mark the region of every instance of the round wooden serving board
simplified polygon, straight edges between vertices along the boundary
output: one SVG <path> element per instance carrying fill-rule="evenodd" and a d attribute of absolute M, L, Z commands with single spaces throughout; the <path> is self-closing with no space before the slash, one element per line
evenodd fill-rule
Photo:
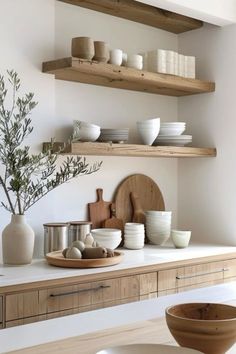
<path fill-rule="evenodd" d="M 118 264 L 122 261 L 123 257 L 123 253 L 115 251 L 115 255 L 116 256 L 107 258 L 91 259 L 67 259 L 63 256 L 61 251 L 57 251 L 49 253 L 46 256 L 47 262 L 51 265 L 59 267 L 70 268 L 90 268 L 103 267 L 110 266 Z"/>
<path fill-rule="evenodd" d="M 152 210 L 157 210 L 164 211 L 165 207 L 164 200 L 161 192 L 157 184 L 149 177 L 145 175 L 141 174 L 135 174 L 130 176 L 123 180 L 116 190 L 115 197 L 116 217 L 123 220 L 124 224 L 132 221 L 133 213 L 133 208 L 131 203 L 130 194 L 132 192 L 136 194 L 139 198 L 143 211 Z"/>

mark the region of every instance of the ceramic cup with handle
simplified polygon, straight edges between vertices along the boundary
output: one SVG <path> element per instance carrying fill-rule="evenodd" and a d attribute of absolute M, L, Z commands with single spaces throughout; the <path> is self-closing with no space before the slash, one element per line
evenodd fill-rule
<path fill-rule="evenodd" d="M 109 53 L 109 48 L 107 43 L 102 41 L 94 41 L 95 54 L 93 58 L 93 59 L 99 62 L 108 62 L 110 56 Z"/>
<path fill-rule="evenodd" d="M 118 49 L 112 49 L 114 50 L 110 50 L 110 56 L 109 63 L 111 64 L 120 66 L 122 63 L 123 58 L 122 54 L 123 54 L 122 50 Z"/>
<path fill-rule="evenodd" d="M 71 51 L 73 57 L 78 57 L 78 58 L 91 60 L 94 56 L 95 53 L 94 44 L 93 40 L 89 37 L 76 37 L 72 39 Z"/>

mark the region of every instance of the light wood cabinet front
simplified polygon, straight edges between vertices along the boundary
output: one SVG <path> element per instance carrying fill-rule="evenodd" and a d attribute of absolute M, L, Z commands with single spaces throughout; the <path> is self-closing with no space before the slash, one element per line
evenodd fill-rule
<path fill-rule="evenodd" d="M 3 298 L 4 297 L 0 296 L 0 330 L 3 326 Z"/>
<path fill-rule="evenodd" d="M 16 325 L 34 322 L 46 319 L 64 316 L 81 312 L 89 311 L 97 309 L 135 301 L 142 299 L 156 296 L 157 292 L 157 271 L 151 273 L 121 277 L 93 282 L 56 287 L 52 287 L 45 289 L 6 295 L 6 326 L 11 327 Z"/>
<path fill-rule="evenodd" d="M 158 295 L 164 295 L 171 294 L 204 286 L 212 285 L 223 282 L 225 278 L 236 276 L 236 267 L 235 260 L 228 260 L 230 261 L 225 261 L 206 263 L 196 265 L 192 266 L 183 267 L 160 271 L 158 273 Z"/>
<path fill-rule="evenodd" d="M 38 291 L 31 291 L 33 292 L 28 292 L 16 294 L 11 294 L 6 296 L 6 321 L 16 320 L 17 319 L 30 317 L 35 316 L 39 314 L 39 310 Z"/>

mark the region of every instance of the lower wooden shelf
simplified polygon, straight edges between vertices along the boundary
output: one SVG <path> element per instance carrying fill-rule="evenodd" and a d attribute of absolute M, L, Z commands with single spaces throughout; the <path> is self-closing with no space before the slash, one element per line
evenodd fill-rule
<path fill-rule="evenodd" d="M 154 146 L 131 144 L 123 144 L 92 142 L 76 142 L 66 146 L 62 153 L 66 154 L 83 155 L 106 156 L 115 156 L 138 157 L 170 157 L 174 158 L 183 157 L 216 157 L 216 148 L 185 147 L 169 146 Z M 59 145 L 61 148 L 61 143 L 54 143 L 55 152 Z M 43 151 L 47 147 L 49 143 L 43 143 Z"/>

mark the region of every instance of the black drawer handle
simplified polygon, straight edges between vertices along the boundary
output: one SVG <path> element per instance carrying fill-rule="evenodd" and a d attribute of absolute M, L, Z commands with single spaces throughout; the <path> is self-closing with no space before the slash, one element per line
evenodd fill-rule
<path fill-rule="evenodd" d="M 187 276 L 176 276 L 177 281 L 178 280 L 181 280 L 188 279 L 196 277 L 208 275 L 220 273 L 225 273 L 223 272 L 229 271 L 229 268 L 222 268 L 224 269 L 216 270 L 217 271 L 199 273 Z"/>
<path fill-rule="evenodd" d="M 103 285 L 93 288 L 82 289 L 75 291 L 68 292 L 57 294 L 50 294 L 50 297 L 58 297 L 72 295 L 81 293 L 89 291 L 96 291 L 107 288 L 108 288 L 112 287 L 108 285 Z"/>

